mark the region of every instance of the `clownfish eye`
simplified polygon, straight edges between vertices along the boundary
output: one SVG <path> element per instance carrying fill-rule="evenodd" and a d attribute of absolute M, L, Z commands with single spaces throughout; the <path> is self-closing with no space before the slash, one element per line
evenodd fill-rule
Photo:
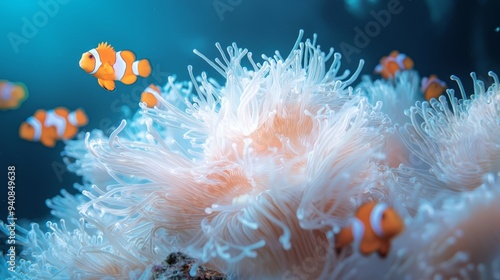
<path fill-rule="evenodd" d="M 91 54 L 90 53 L 88 57 L 91 59 L 93 59 L 95 57 Z"/>

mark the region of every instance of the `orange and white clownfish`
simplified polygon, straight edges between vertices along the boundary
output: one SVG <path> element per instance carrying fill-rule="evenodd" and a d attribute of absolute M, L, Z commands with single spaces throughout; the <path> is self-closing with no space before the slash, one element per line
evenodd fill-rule
<path fill-rule="evenodd" d="M 433 98 L 439 98 L 439 97 L 447 88 L 447 86 L 445 82 L 441 80 L 435 75 L 432 75 L 428 77 L 423 77 L 421 83 L 421 90 L 426 100 L 428 101 Z"/>
<path fill-rule="evenodd" d="M 152 108 L 157 105 L 158 102 L 157 99 L 154 94 L 155 93 L 159 95 L 161 95 L 161 89 L 157 86 L 153 84 L 152 84 L 148 86 L 141 95 L 141 100 L 139 101 L 146 103 L 147 107 Z"/>
<path fill-rule="evenodd" d="M 19 107 L 28 97 L 28 92 L 25 85 L 21 83 L 15 83 L 3 80 L 0 83 L 0 110 L 15 109 Z"/>
<path fill-rule="evenodd" d="M 387 204 L 381 203 L 369 202 L 359 207 L 350 225 L 344 228 L 337 234 L 335 239 L 336 249 L 339 250 L 345 246 L 354 242 L 359 248 L 361 253 L 367 255 L 377 251 L 381 257 L 385 257 L 388 253 L 390 249 L 390 241 L 404 229 L 404 222 L 394 209 L 390 208 Z"/>
<path fill-rule="evenodd" d="M 38 141 L 47 147 L 54 147 L 57 140 L 65 139 L 64 140 L 73 138 L 78 133 L 78 128 L 87 124 L 88 120 L 87 116 L 82 109 L 78 109 L 70 113 L 65 107 L 59 107 L 49 111 L 41 110 L 37 110 L 33 116 L 29 117 L 26 121 L 22 123 L 19 129 L 20 138 L 29 141 Z"/>
<path fill-rule="evenodd" d="M 137 76 L 148 77 L 152 71 L 150 63 L 147 59 L 136 60 L 135 54 L 131 51 L 127 50 L 115 52 L 114 48 L 106 42 L 102 42 L 95 48 L 83 53 L 78 65 L 88 73 L 97 78 L 100 86 L 107 90 L 112 91 L 115 89 L 115 82 L 116 80 L 128 85 L 136 82 Z"/>
<path fill-rule="evenodd" d="M 395 50 L 388 55 L 390 56 L 385 56 L 380 59 L 380 63 L 375 67 L 375 72 L 381 75 L 385 79 L 394 78 L 396 73 L 403 70 L 409 70 L 413 68 L 414 64 L 413 60 L 408 56 Z"/>

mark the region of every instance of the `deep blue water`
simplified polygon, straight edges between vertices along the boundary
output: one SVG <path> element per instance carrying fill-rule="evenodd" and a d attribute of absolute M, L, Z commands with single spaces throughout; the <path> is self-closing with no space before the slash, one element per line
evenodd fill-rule
<path fill-rule="evenodd" d="M 201 59 L 192 53 L 194 47 L 211 59 L 219 55 L 214 45 L 217 41 L 226 46 L 233 42 L 252 51 L 256 59 L 262 53 L 272 55 L 275 49 L 286 55 L 296 40 L 299 29 L 304 29 L 306 38 L 318 33 L 318 42 L 326 52 L 331 45 L 338 51 L 344 46 L 356 46 L 356 27 L 363 31 L 374 19 L 373 12 L 378 15 L 392 1 L 381 1 L 356 15 L 347 11 L 343 1 L 337 0 L 287 0 L 185 0 L 179 1 L 157 0 L 134 1 L 22 0 L 2 0 L 0 7 L 0 79 L 25 83 L 31 95 L 18 110 L 0 112 L 0 218 L 5 221 L 7 206 L 7 165 L 16 166 L 16 218 L 33 220 L 42 219 L 49 213 L 44 200 L 58 194 L 61 188 L 70 189 L 80 179 L 65 170 L 60 154 L 64 145 L 61 141 L 53 150 L 38 143 L 24 141 L 18 137 L 18 126 L 38 109 L 51 109 L 62 105 L 70 109 L 83 108 L 89 116 L 89 123 L 82 131 L 97 129 L 109 130 L 125 116 L 118 109 L 124 105 L 135 111 L 138 107 L 138 97 L 146 85 L 153 82 L 163 84 L 167 81 L 167 76 L 175 74 L 180 81 L 189 79 L 186 65 L 193 65 L 195 74 L 204 71 L 221 81 L 220 77 Z M 353 53 L 344 53 L 343 68 L 354 69 L 361 57 L 366 60 L 363 74 L 373 75 L 373 69 L 381 57 L 396 48 L 412 57 L 421 75 L 437 74 L 451 84 L 447 77 L 454 74 L 466 80 L 466 88 L 471 88 L 468 74 L 473 71 L 486 78 L 488 70 L 500 71 L 500 33 L 494 30 L 500 25 L 498 14 L 500 1 L 452 1 L 452 6 L 439 22 L 432 21 L 430 10 L 424 1 L 401 0 L 398 7 L 399 13 L 392 14 L 386 25 L 372 31 L 374 35 Z M 96 80 L 79 68 L 78 63 L 82 53 L 96 46 L 106 40 L 118 50 L 128 49 L 134 51 L 138 58 L 149 58 L 156 74 L 129 86 L 118 83 L 115 92 L 107 92 L 98 85 Z"/>

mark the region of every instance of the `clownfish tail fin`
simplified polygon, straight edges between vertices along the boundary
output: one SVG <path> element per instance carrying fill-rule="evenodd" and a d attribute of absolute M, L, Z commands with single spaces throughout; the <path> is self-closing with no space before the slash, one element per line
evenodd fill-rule
<path fill-rule="evenodd" d="M 145 78 L 146 77 L 147 77 L 151 74 L 152 70 L 149 60 L 145 59 L 144 59 L 134 62 L 137 66 L 138 67 L 133 67 L 133 70 L 134 74 Z"/>
<path fill-rule="evenodd" d="M 77 109 L 75 112 L 76 116 L 76 121 L 77 119 L 78 126 L 85 126 L 88 122 L 88 118 L 85 112 L 81 109 Z"/>

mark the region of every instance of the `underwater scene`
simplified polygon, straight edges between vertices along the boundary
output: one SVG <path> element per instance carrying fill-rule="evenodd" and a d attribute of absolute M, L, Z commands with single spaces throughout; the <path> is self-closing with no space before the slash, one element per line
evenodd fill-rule
<path fill-rule="evenodd" d="M 0 2 L 0 53 L 0 177 L 0 279 L 428 279 L 500 279 L 500 39 L 500 0 L 315 0 L 307 1 L 219 0 L 147 1 L 7 0 Z"/>

